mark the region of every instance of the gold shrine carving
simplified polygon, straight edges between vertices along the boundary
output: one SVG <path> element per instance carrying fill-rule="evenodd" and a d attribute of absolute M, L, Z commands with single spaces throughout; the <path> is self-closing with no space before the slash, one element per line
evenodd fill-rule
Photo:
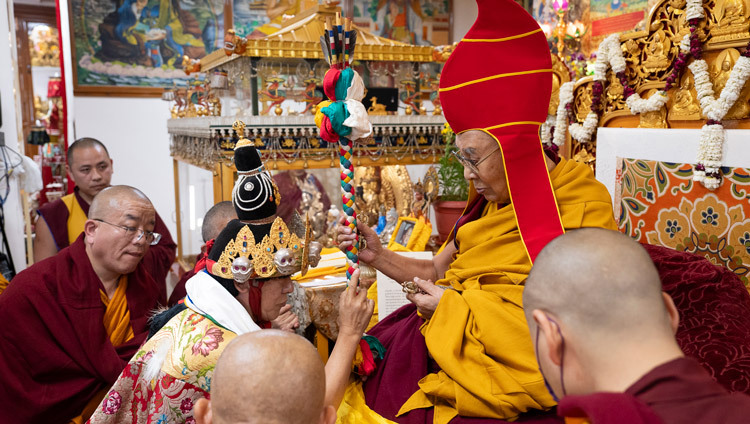
<path fill-rule="evenodd" d="M 637 128 L 668 128 L 668 125 L 666 121 L 667 113 L 666 109 L 663 107 L 657 110 L 640 114 L 640 122 Z M 657 90 L 653 89 L 647 92 L 643 97 L 646 98 L 656 94 Z"/>
<path fill-rule="evenodd" d="M 748 17 L 748 5 L 746 0 L 716 0 L 713 8 L 710 29 L 712 35 L 711 44 L 737 40 L 746 38 L 750 24 Z"/>
<path fill-rule="evenodd" d="M 646 50 L 644 52 L 644 59 L 642 63 L 643 68 L 648 72 L 656 72 L 665 70 L 671 65 L 671 61 L 667 55 L 667 53 L 671 51 L 672 43 L 664 31 L 660 29 L 653 34 L 649 39 Z"/>
<path fill-rule="evenodd" d="M 686 71 L 682 77 L 676 92 L 673 95 L 672 105 L 669 109 L 668 116 L 669 120 L 698 120 L 702 118 L 700 105 L 697 99 L 697 95 L 694 84 L 692 73 Z"/>

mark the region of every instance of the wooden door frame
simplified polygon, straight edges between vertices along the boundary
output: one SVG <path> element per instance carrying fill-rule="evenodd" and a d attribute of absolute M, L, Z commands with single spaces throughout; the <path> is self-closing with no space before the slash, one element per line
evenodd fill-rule
<path fill-rule="evenodd" d="M 20 89 L 22 125 L 25 155 L 32 157 L 39 153 L 39 147 L 35 145 L 30 145 L 26 141 L 34 123 L 34 104 L 33 83 L 31 69 L 31 57 L 29 47 L 28 29 L 30 23 L 42 23 L 57 28 L 56 11 L 54 7 L 23 5 L 25 4 L 14 4 L 14 18 L 16 26 L 16 31 L 18 66 Z"/>

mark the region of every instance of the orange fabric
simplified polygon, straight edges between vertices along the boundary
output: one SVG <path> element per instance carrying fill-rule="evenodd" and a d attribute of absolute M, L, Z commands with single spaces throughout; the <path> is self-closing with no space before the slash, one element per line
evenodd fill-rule
<path fill-rule="evenodd" d="M 6 289 L 9 284 L 9 282 L 1 273 L 0 276 L 0 293 L 1 293 Z"/>
<path fill-rule="evenodd" d="M 87 216 L 76 198 L 75 194 L 69 194 L 61 198 L 69 212 L 67 224 L 68 234 L 68 240 L 69 244 L 74 243 L 78 237 L 84 230 L 84 226 L 87 219 Z"/>
<path fill-rule="evenodd" d="M 100 290 L 101 299 L 106 307 L 103 323 L 112 344 L 116 347 L 135 337 L 130 322 L 130 313 L 128 309 L 126 294 L 127 286 L 127 276 L 123 275 L 120 280 L 117 288 L 111 299 L 107 296 L 105 292 Z"/>
<path fill-rule="evenodd" d="M 118 286 L 111 299 L 107 295 L 104 291 L 100 289 L 100 293 L 101 299 L 106 308 L 103 320 L 103 324 L 112 344 L 116 347 L 132 339 L 134 335 L 130 321 L 130 314 L 127 303 L 126 290 L 127 292 L 127 276 L 123 275 L 118 282 Z M 108 389 L 103 389 L 96 393 L 83 409 L 81 415 L 70 420 L 70 424 L 81 424 L 87 421 L 95 411 L 99 404 L 108 392 Z"/>
<path fill-rule="evenodd" d="M 750 203 L 747 198 L 750 187 L 750 168 L 724 168 L 724 181 L 718 189 L 710 191 L 701 185 L 693 182 L 693 165 L 634 159 L 621 159 L 617 171 L 615 193 L 615 211 L 620 231 L 641 242 L 693 253 L 706 257 L 713 263 L 725 267 L 736 274 L 750 290 Z"/>

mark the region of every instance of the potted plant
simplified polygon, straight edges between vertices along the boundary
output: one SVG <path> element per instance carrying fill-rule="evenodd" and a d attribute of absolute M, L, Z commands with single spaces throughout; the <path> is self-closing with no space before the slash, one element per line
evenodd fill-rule
<path fill-rule="evenodd" d="M 458 150 L 455 144 L 455 134 L 447 123 L 442 131 L 445 144 L 445 154 L 439 159 L 440 167 L 437 174 L 440 185 L 440 194 L 437 200 L 433 204 L 436 216 L 436 224 L 441 243 L 446 240 L 455 223 L 465 208 L 468 198 L 469 188 L 468 183 L 464 177 L 464 167 L 451 152 Z"/>

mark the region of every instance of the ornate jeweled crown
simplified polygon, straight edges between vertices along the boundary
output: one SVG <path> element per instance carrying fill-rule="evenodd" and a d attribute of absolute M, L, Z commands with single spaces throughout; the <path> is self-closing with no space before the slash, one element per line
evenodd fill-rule
<path fill-rule="evenodd" d="M 318 243 L 309 241 L 309 224 L 306 225 L 305 238 L 301 240 L 299 236 L 290 230 L 281 218 L 277 217 L 274 221 L 269 232 L 260 242 L 256 242 L 255 236 L 248 225 L 244 225 L 239 231 L 234 239 L 228 241 L 217 262 L 213 263 L 210 270 L 211 274 L 225 278 L 245 281 L 251 278 L 267 278 L 290 275 L 299 270 L 304 274 L 310 264 L 316 266 L 320 258 L 321 247 Z"/>
<path fill-rule="evenodd" d="M 323 246 L 311 240 L 312 231 L 309 221 L 304 222 L 296 213 L 288 224 L 275 214 L 280 200 L 278 189 L 263 164 L 260 154 L 255 145 L 244 137 L 244 124 L 238 120 L 233 126 L 240 138 L 235 147 L 234 161 L 239 176 L 232 191 L 232 201 L 239 219 L 230 221 L 217 237 L 206 261 L 207 271 L 213 275 L 243 283 L 252 278 L 270 278 L 290 275 L 298 271 L 305 273 L 310 264 L 317 266 Z"/>

